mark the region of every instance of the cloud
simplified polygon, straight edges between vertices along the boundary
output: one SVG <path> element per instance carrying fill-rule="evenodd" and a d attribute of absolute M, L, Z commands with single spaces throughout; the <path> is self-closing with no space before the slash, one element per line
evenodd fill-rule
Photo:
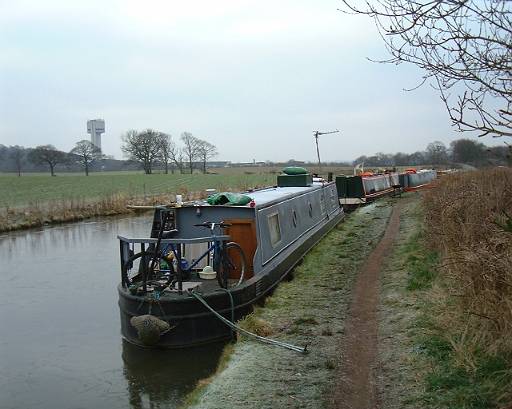
<path fill-rule="evenodd" d="M 452 135 L 447 119 L 433 91 L 428 89 L 406 94 L 401 89 L 416 84 L 419 72 L 406 66 L 393 67 L 369 63 L 365 56 L 381 57 L 384 49 L 370 20 L 339 13 L 337 0 L 322 1 L 199 1 L 151 0 L 144 2 L 131 0 L 97 1 L 20 0 L 0 4 L 0 143 L 13 144 L 23 141 L 27 146 L 50 143 L 69 151 L 77 140 L 84 139 L 87 119 L 103 117 L 107 128 L 103 141 L 106 153 L 120 157 L 120 135 L 127 130 L 150 127 L 171 133 L 176 137 L 186 129 L 218 145 L 221 160 L 282 160 L 291 158 L 315 160 L 312 130 L 340 128 L 342 134 L 321 141 L 325 160 L 347 159 L 380 151 L 423 149 L 429 141 Z"/>

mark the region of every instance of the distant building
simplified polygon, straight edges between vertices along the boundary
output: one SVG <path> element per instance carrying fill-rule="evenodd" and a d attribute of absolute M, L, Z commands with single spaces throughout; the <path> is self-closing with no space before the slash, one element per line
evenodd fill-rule
<path fill-rule="evenodd" d="M 252 162 L 243 162 L 229 163 L 228 161 L 229 167 L 258 167 L 265 166 L 266 163 L 264 162 L 258 161 L 253 160 Z"/>
<path fill-rule="evenodd" d="M 96 119 L 92 120 L 88 120 L 87 123 L 87 133 L 91 134 L 91 143 L 93 144 L 101 150 L 101 134 L 106 132 L 105 131 L 105 121 L 102 119 Z"/>
<path fill-rule="evenodd" d="M 231 163 L 230 161 L 211 161 L 207 162 L 207 167 L 217 168 L 224 167 L 229 167 Z"/>

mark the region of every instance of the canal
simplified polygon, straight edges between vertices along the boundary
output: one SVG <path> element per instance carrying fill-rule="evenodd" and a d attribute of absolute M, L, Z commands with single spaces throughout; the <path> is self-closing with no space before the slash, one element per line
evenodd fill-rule
<path fill-rule="evenodd" d="M 0 276 L 2 289 L 0 299 L 0 409 L 46 408 L 51 409 L 100 408 L 172 408 L 178 406 L 186 393 L 190 391 L 198 380 L 209 375 L 215 370 L 223 345 L 217 344 L 183 351 L 145 350 L 127 343 L 121 339 L 116 287 L 120 277 L 117 234 L 142 237 L 149 235 L 150 216 L 108 218 L 12 233 L 0 234 Z"/>

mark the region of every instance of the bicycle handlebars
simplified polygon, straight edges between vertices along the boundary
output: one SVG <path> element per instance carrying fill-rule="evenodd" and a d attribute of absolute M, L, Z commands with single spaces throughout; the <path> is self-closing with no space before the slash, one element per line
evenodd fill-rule
<path fill-rule="evenodd" d="M 230 225 L 232 224 L 221 222 L 211 222 L 207 221 L 199 224 L 194 224 L 195 227 L 203 227 L 208 228 L 212 230 L 216 227 L 224 228 L 232 226 Z"/>

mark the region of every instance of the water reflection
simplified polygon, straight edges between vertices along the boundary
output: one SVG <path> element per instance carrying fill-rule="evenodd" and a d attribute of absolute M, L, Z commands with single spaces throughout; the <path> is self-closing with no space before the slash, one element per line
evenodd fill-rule
<path fill-rule="evenodd" d="M 198 379 L 206 378 L 215 371 L 219 357 L 225 344 L 219 343 L 183 350 L 160 350 L 144 349 L 123 340 L 124 374 L 128 385 L 129 401 L 132 408 L 137 409 L 169 407 L 169 403 L 179 402 L 184 395 L 193 389 Z"/>
<path fill-rule="evenodd" d="M 131 405 L 135 408 L 158 407 L 174 408 L 180 404 L 183 394 L 189 391 L 198 379 L 208 376 L 214 369 L 222 347 L 218 345 L 190 351 L 164 351 L 144 350 L 121 342 L 118 301 L 116 287 L 120 279 L 117 235 L 144 236 L 149 232 L 151 215 L 137 217 L 108 218 L 79 223 L 68 224 L 0 235 L 0 276 L 4 290 L 0 299 L 0 408 L 17 409 L 33 408 L 44 409 L 64 408 L 69 409 L 98 408 L 125 409 Z"/>

